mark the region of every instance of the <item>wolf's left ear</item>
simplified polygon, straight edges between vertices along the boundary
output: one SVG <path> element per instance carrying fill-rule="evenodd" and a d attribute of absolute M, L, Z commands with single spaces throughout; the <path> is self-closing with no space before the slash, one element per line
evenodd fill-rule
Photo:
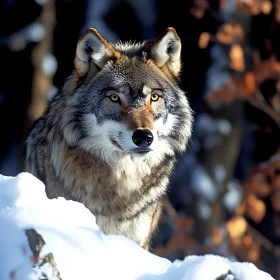
<path fill-rule="evenodd" d="M 76 56 L 74 61 L 75 67 L 77 72 L 80 77 L 85 75 L 89 70 L 91 64 L 96 72 L 106 64 L 110 60 L 118 57 L 118 53 L 116 52 L 111 44 L 99 34 L 97 30 L 93 28 L 89 28 L 81 37 L 77 45 L 76 52 Z M 92 64 L 93 61 L 93 66 Z"/>
<path fill-rule="evenodd" d="M 159 67 L 167 66 L 171 73 L 177 77 L 180 73 L 181 69 L 181 41 L 174 28 L 170 27 L 165 30 L 165 32 L 151 41 L 147 45 L 149 56 Z"/>

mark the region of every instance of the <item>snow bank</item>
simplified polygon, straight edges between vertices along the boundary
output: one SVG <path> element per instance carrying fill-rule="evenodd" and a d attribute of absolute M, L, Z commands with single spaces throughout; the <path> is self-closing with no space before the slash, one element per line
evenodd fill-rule
<path fill-rule="evenodd" d="M 211 280 L 226 274 L 230 271 L 232 275 L 228 275 L 226 280 L 251 280 L 273 280 L 270 275 L 256 268 L 253 264 L 232 262 L 225 258 L 213 255 L 199 256 L 188 256 L 182 261 L 171 262 L 144 250 L 134 242 L 126 237 L 113 235 L 106 235 L 101 232 L 95 222 L 95 217 L 82 204 L 61 198 L 49 200 L 46 196 L 43 183 L 29 173 L 21 173 L 15 177 L 7 177 L 0 174 L 0 280 L 12 280 L 38 279 L 34 273 L 31 250 L 24 229 L 35 229 L 43 238 L 46 243 L 40 254 L 52 253 L 56 262 L 58 270 L 63 280 L 92 279 L 112 279 L 131 280 L 135 279 L 146 280 L 154 279 L 173 280 L 182 279 Z M 46 268 L 45 275 L 50 279 L 55 279 Z"/>

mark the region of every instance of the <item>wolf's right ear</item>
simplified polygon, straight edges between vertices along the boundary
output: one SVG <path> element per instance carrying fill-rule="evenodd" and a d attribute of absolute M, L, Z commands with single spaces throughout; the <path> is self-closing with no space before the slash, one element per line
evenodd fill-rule
<path fill-rule="evenodd" d="M 176 77 L 178 77 L 180 73 L 181 69 L 181 41 L 174 28 L 169 27 L 159 36 L 149 41 L 146 46 L 146 51 L 149 55 L 152 60 L 161 68 L 167 67 L 172 74 Z"/>
<path fill-rule="evenodd" d="M 84 76 L 88 72 L 90 65 L 90 63 L 93 62 L 97 71 L 98 69 L 103 67 L 109 60 L 118 57 L 118 53 L 114 49 L 110 43 L 99 34 L 97 30 L 93 28 L 89 28 L 81 37 L 77 45 L 76 52 L 76 56 L 74 61 L 75 67 L 77 72 L 80 77 Z"/>

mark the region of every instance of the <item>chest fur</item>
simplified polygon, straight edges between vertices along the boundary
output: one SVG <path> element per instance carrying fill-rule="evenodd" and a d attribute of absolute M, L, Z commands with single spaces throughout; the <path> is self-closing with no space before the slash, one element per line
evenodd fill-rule
<path fill-rule="evenodd" d="M 128 219 L 136 214 L 146 207 L 157 202 L 160 197 L 164 194 L 168 183 L 168 176 L 172 167 L 172 160 L 166 159 L 156 165 L 154 165 L 146 159 L 127 156 L 121 158 L 113 165 L 109 165 L 96 156 L 91 155 L 80 149 L 74 148 L 72 149 L 65 146 L 51 154 L 51 161 L 55 175 L 59 180 L 64 189 L 55 185 L 54 189 L 60 189 L 61 195 L 69 199 L 80 201 L 96 215 L 101 215 L 107 217 L 113 217 L 119 219 Z"/>

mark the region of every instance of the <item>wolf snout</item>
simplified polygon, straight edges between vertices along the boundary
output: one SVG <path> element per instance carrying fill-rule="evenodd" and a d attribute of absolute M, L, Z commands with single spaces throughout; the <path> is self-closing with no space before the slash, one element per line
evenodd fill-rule
<path fill-rule="evenodd" d="M 154 138 L 152 133 L 150 130 L 146 129 L 139 129 L 135 131 L 132 136 L 132 139 L 136 146 L 140 147 L 141 148 L 145 148 L 149 147 L 152 143 Z"/>

